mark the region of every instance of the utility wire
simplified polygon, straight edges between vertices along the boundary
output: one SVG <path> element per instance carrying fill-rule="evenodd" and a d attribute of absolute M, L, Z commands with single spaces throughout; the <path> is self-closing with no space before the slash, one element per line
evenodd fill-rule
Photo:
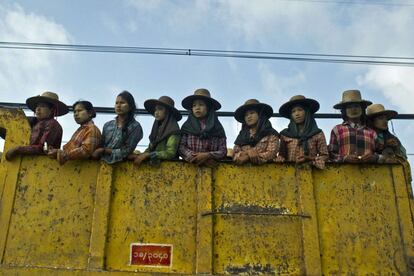
<path fill-rule="evenodd" d="M 271 52 L 249 51 L 228 51 L 222 50 L 200 49 L 167 48 L 114 46 L 96 45 L 62 44 L 38 43 L 9 42 L 4 41 L 0 43 L 0 48 L 7 49 L 41 50 L 64 51 L 77 51 L 86 52 L 109 53 L 144 54 L 163 55 L 169 55 L 192 56 L 226 58 L 236 58 L 255 59 L 278 60 L 292 61 L 311 62 L 337 63 L 356 64 L 399 66 L 414 67 L 414 57 L 392 56 L 358 55 L 330 54 L 306 53 Z"/>
<path fill-rule="evenodd" d="M 341 114 L 335 113 L 315 113 L 314 116 L 315 118 L 326 119 L 338 119 L 342 118 Z M 19 108 L 27 110 L 29 109 L 25 103 L 1 102 L 0 103 L 0 107 L 15 108 Z M 114 107 L 94 107 L 96 113 L 109 114 L 114 114 Z M 217 115 L 221 117 L 234 117 L 235 112 L 227 111 L 216 111 Z M 398 114 L 395 119 L 414 120 L 414 114 Z M 136 109 L 135 113 L 139 115 L 151 115 L 147 110 L 143 109 Z M 189 111 L 185 110 L 179 110 L 180 114 L 185 116 L 189 115 Z M 273 113 L 271 117 L 283 117 L 278 113 Z M 69 111 L 73 113 L 73 107 L 69 106 Z"/>
<path fill-rule="evenodd" d="M 381 1 L 375 1 L 371 0 L 367 1 L 345 1 L 325 0 L 280 0 L 278 1 L 289 2 L 298 2 L 313 3 L 334 4 L 341 4 L 362 5 L 370 5 L 391 6 L 404 6 L 413 7 L 414 3 L 412 2 L 393 2 L 387 1 L 389 2 Z"/>

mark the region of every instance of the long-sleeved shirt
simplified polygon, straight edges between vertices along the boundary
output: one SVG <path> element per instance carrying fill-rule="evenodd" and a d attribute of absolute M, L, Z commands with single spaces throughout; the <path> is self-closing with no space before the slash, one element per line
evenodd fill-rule
<path fill-rule="evenodd" d="M 382 154 L 383 150 L 388 147 L 392 149 L 395 155 L 396 155 L 405 159 L 407 159 L 406 149 L 405 148 L 401 143 L 397 137 L 395 137 L 399 145 L 395 147 L 391 147 L 385 144 L 385 140 L 383 132 L 377 132 L 377 140 L 379 144 L 379 145 L 377 148 L 377 153 Z"/>
<path fill-rule="evenodd" d="M 330 155 L 332 160 L 338 162 L 342 162 L 345 156 L 349 155 L 353 155 L 362 156 L 368 154 L 374 154 L 378 146 L 377 135 L 375 131 L 365 126 L 352 125 L 348 122 L 345 122 L 336 126 L 332 129 L 331 134 L 329 148 Z"/>
<path fill-rule="evenodd" d="M 329 157 L 328 149 L 324 133 L 320 132 L 311 137 L 307 140 L 308 146 L 308 156 L 314 158 L 312 164 L 316 167 L 320 169 L 325 169 L 325 162 Z M 296 161 L 298 157 L 304 157 L 305 155 L 304 149 L 302 145 L 300 145 L 300 139 L 288 137 L 281 134 L 281 150 L 279 155 L 276 160 L 277 162 L 281 162 L 285 161 L 294 162 Z"/>
<path fill-rule="evenodd" d="M 249 150 L 253 149 L 257 152 L 258 156 L 258 164 L 262 164 L 268 162 L 272 160 L 276 157 L 277 153 L 279 150 L 279 138 L 275 135 L 267 135 L 260 140 L 255 146 L 247 145 L 240 146 L 236 144 L 233 149 L 233 154 L 234 152 L 233 159 L 234 161 L 238 160 L 243 153 L 247 153 Z"/>
<path fill-rule="evenodd" d="M 101 159 L 107 162 L 107 163 L 112 164 L 124 160 L 129 154 L 133 152 L 136 147 L 138 143 L 143 137 L 143 133 L 141 125 L 135 120 L 134 120 L 128 124 L 124 139 L 122 133 L 122 128 L 118 127 L 116 120 L 112 120 L 104 124 L 102 136 L 103 147 L 112 149 L 112 154 L 104 154 Z"/>
<path fill-rule="evenodd" d="M 180 135 L 176 134 L 175 135 L 171 135 L 166 139 L 157 144 L 155 150 L 151 151 L 150 152 L 150 148 L 148 148 L 144 151 L 150 153 L 150 156 L 151 160 L 169 160 L 173 159 L 178 156 L 177 155 L 178 148 L 180 140 Z"/>
<path fill-rule="evenodd" d="M 63 157 L 66 159 L 87 159 L 91 156 L 95 149 L 99 146 L 101 138 L 101 133 L 99 129 L 95 125 L 92 120 L 79 127 L 73 135 L 68 143 L 63 146 Z"/>
<path fill-rule="evenodd" d="M 26 146 L 19 147 L 19 153 L 28 155 L 35 154 L 44 154 L 44 146 L 46 142 L 49 149 L 50 148 L 59 149 L 61 145 L 62 138 L 63 132 L 61 125 L 53 118 L 49 118 L 51 119 L 40 120 L 35 123 L 32 129 L 30 140 L 30 145 Z"/>
<path fill-rule="evenodd" d="M 185 160 L 189 162 L 193 156 L 193 153 L 204 152 L 209 152 L 213 159 L 218 160 L 223 159 L 226 155 L 227 151 L 226 144 L 226 138 L 224 137 L 218 138 L 220 137 L 213 137 L 206 139 L 202 139 L 197 136 L 189 134 L 183 134 L 179 146 L 179 153 L 181 157 Z"/>

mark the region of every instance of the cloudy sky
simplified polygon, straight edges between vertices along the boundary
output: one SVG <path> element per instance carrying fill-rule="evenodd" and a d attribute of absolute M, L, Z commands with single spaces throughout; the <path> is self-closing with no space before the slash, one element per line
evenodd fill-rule
<path fill-rule="evenodd" d="M 110 1 L 0 0 L 0 41 L 154 47 L 312 53 L 414 57 L 414 1 L 408 0 L 371 1 L 263 0 L 252 1 L 244 0 L 212 1 L 202 0 L 126 0 Z M 342 90 L 360 88 L 364 98 L 404 113 L 413 113 L 414 68 L 406 67 L 316 63 L 269 60 L 179 56 L 41 51 L 0 49 L 0 102 L 20 102 L 45 90 L 56 91 L 64 102 L 71 104 L 80 99 L 90 100 L 95 106 L 113 106 L 116 95 L 124 89 L 132 92 L 140 108 L 146 99 L 167 95 L 172 96 L 181 110 L 181 99 L 201 87 L 208 88 L 214 97 L 222 103 L 222 111 L 233 111 L 249 98 L 256 98 L 271 105 L 276 110 L 293 95 L 300 94 L 319 100 L 321 107 L 320 112 L 334 112 L 332 106 L 340 101 Z M 414 143 L 410 138 L 414 133 L 414 121 L 395 120 L 394 130 L 410 153 L 414 153 Z M 227 132 L 230 148 L 240 127 L 233 118 L 222 119 Z M 70 114 L 58 119 L 64 127 L 64 141 L 68 140 L 77 127 Z M 153 118 L 140 115 L 139 120 L 143 126 L 145 137 L 139 144 L 145 148 Z M 341 121 L 320 119 L 318 123 L 323 128 L 328 140 L 331 127 Z M 275 126 L 279 131 L 289 123 L 283 119 L 272 119 Z M 113 115 L 98 115 L 95 121 L 100 127 Z"/>

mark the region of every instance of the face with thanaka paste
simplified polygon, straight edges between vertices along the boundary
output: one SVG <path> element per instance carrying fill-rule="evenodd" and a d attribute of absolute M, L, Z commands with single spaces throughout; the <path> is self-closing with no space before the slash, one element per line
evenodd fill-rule
<path fill-rule="evenodd" d="M 77 104 L 74 109 L 74 118 L 77 124 L 82 124 L 90 120 L 91 119 L 91 115 L 83 105 L 84 104 Z"/>
<path fill-rule="evenodd" d="M 361 105 L 357 103 L 353 103 L 346 106 L 346 116 L 350 119 L 359 119 L 362 115 L 362 109 Z"/>
<path fill-rule="evenodd" d="M 306 114 L 305 109 L 301 106 L 294 106 L 291 110 L 291 117 L 293 121 L 297 124 L 302 124 L 305 122 L 305 118 Z"/>
<path fill-rule="evenodd" d="M 128 103 L 125 99 L 120 96 L 119 95 L 116 99 L 115 106 L 115 113 L 118 115 L 127 115 L 130 110 L 129 104 Z"/>
<path fill-rule="evenodd" d="M 36 115 L 37 119 L 42 120 L 50 118 L 52 114 L 52 109 L 50 105 L 46 103 L 38 103 L 35 109 L 35 117 Z"/>
<path fill-rule="evenodd" d="M 166 118 L 167 114 L 168 111 L 166 107 L 161 105 L 156 105 L 154 110 L 154 114 L 155 120 L 159 121 L 163 121 Z"/>
<path fill-rule="evenodd" d="M 193 101 L 192 108 L 192 112 L 197 119 L 201 119 L 206 117 L 208 112 L 208 108 L 204 100 L 197 99 Z"/>
<path fill-rule="evenodd" d="M 251 128 L 257 126 L 259 118 L 258 112 L 256 110 L 252 109 L 253 110 L 247 110 L 245 113 L 244 118 L 247 126 Z"/>
<path fill-rule="evenodd" d="M 387 130 L 388 128 L 388 119 L 386 115 L 380 115 L 376 117 L 375 117 L 373 121 L 374 127 L 375 128 L 381 130 Z"/>

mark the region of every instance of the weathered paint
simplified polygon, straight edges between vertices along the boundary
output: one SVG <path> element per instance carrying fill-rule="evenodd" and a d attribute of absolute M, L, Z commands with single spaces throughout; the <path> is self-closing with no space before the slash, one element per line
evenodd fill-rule
<path fill-rule="evenodd" d="M 145 165 L 137 169 L 127 162 L 112 166 L 98 162 L 88 161 L 69 162 L 62 166 L 44 156 L 17 158 L 11 163 L 4 160 L 0 163 L 0 260 L 0 275 L 90 275 L 110 273 L 116 275 L 135 273 L 139 275 L 153 275 L 167 273 L 190 275 L 201 274 L 333 275 L 344 274 L 351 275 L 372 274 L 409 275 L 413 273 L 414 241 L 412 194 L 401 165 L 329 165 L 323 172 L 307 166 L 295 166 L 291 164 L 269 164 L 261 166 L 236 166 L 224 163 L 214 169 L 200 168 L 181 162 L 163 162 L 158 168 Z M 172 266 L 159 268 L 129 265 L 131 243 L 173 244 Z M 0 125 L 8 129 L 6 150 L 12 146 L 27 143 L 29 131 L 21 112 L 0 109 Z"/>
<path fill-rule="evenodd" d="M 405 275 L 414 272 L 408 268 L 406 258 L 412 257 L 413 235 L 413 226 L 408 207 L 403 213 L 399 212 L 398 202 L 409 202 L 407 193 L 396 194 L 396 187 L 406 188 L 406 184 L 401 179 L 393 179 L 392 169 L 399 166 L 381 166 L 363 165 L 357 166 L 343 165 L 341 166 L 331 166 L 325 171 L 314 172 L 315 193 L 318 213 L 319 235 L 321 242 L 321 258 L 323 270 L 328 275 L 348 274 L 352 275 L 372 273 L 377 275 L 384 274 L 401 273 Z M 403 177 L 401 169 L 398 174 Z"/>

